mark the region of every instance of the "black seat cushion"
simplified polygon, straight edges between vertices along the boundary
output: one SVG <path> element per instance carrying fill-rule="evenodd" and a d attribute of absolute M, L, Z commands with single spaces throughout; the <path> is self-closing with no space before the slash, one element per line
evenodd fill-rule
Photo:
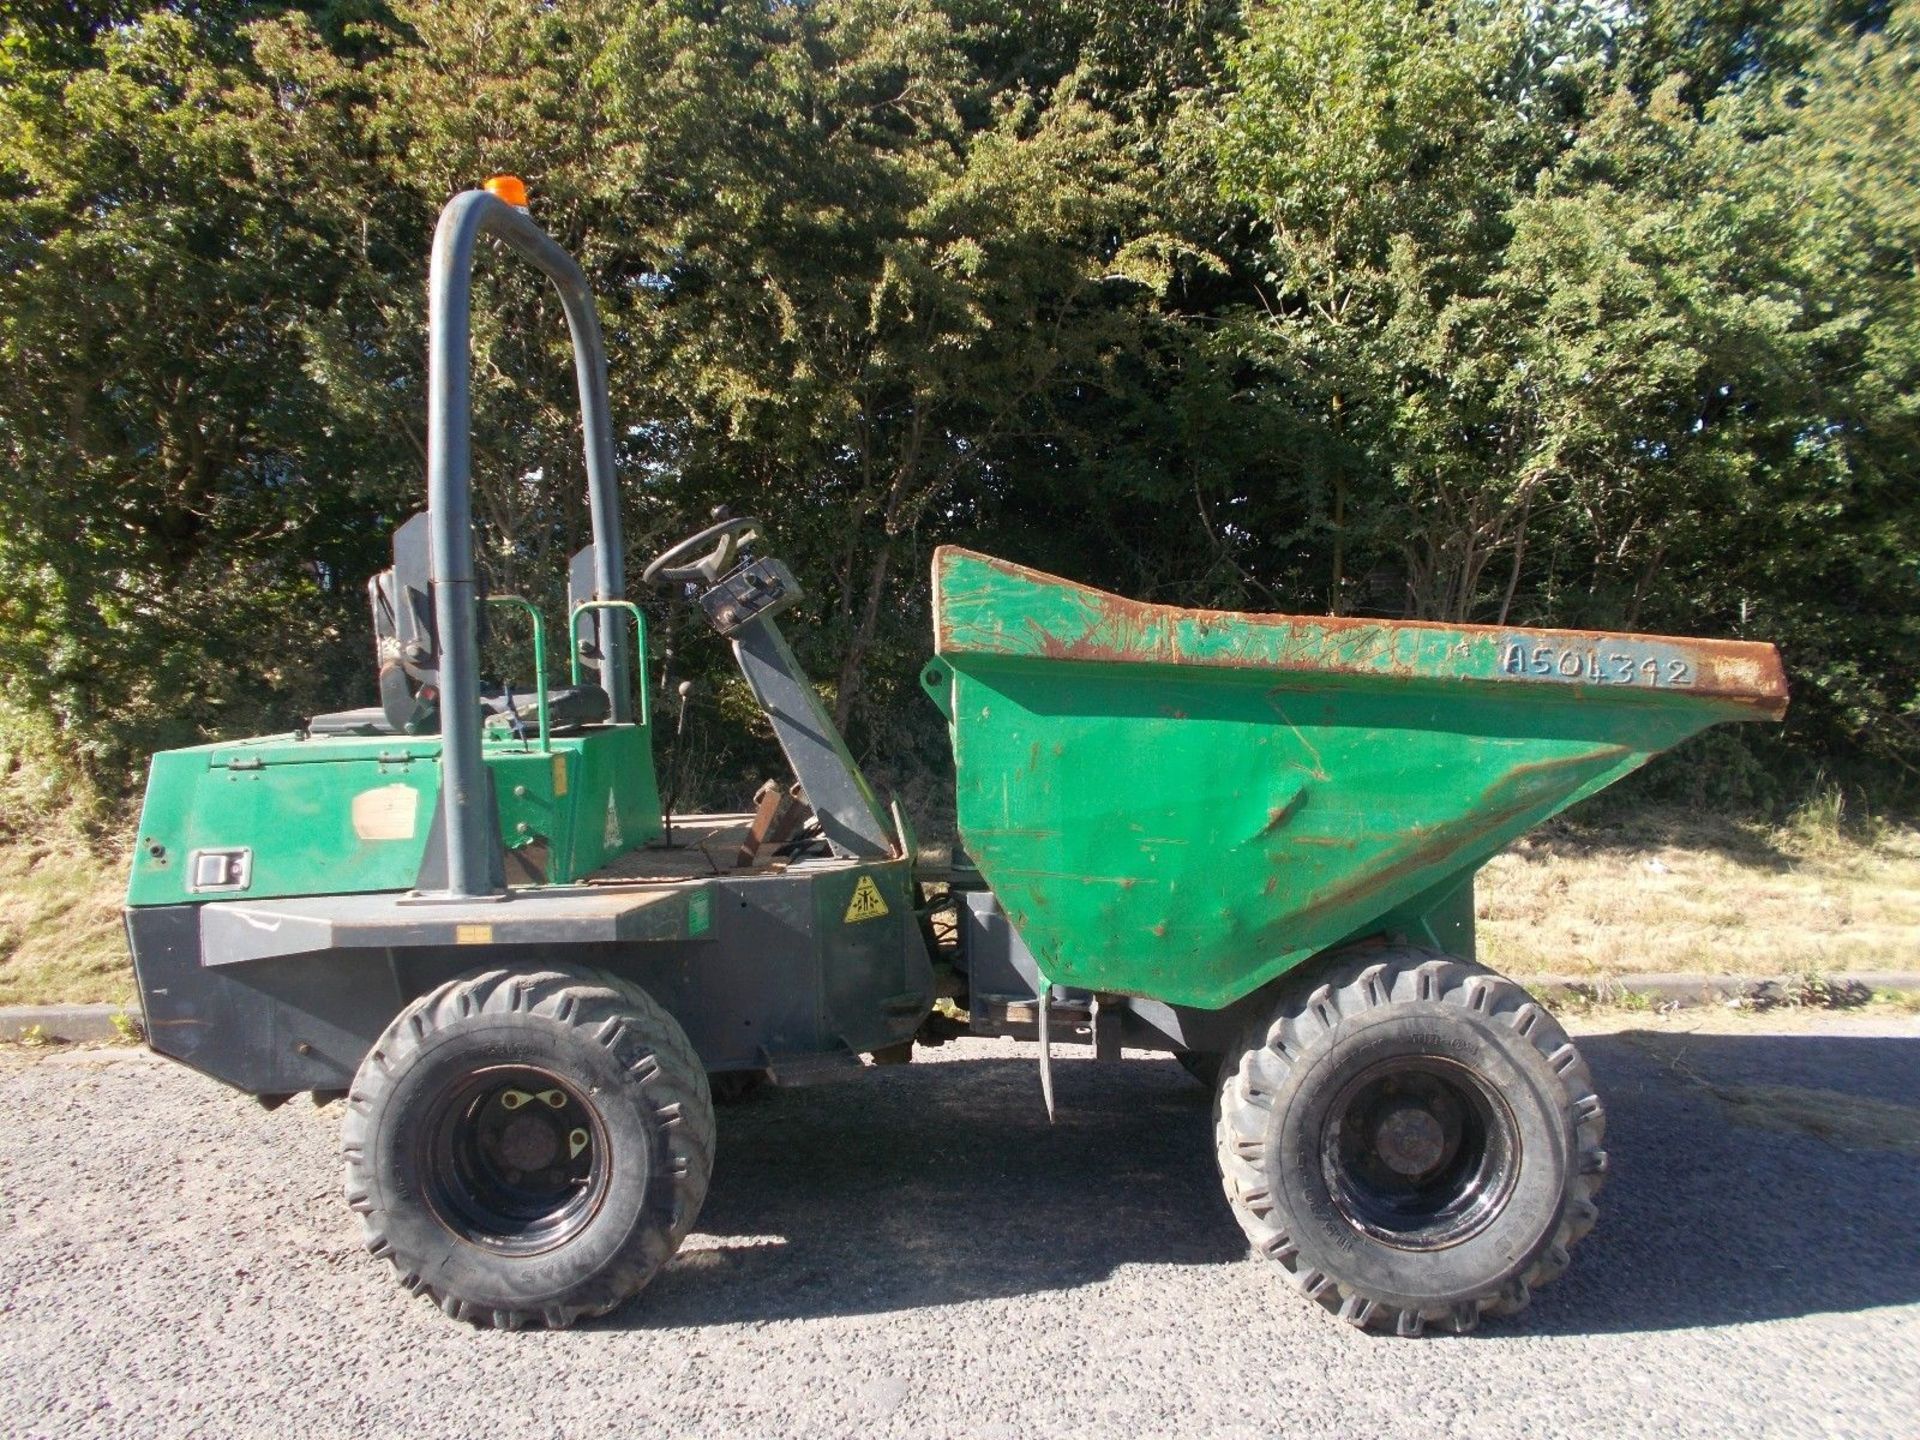
<path fill-rule="evenodd" d="M 577 687 L 560 687 L 549 691 L 548 704 L 550 727 L 556 732 L 606 720 L 610 712 L 610 703 L 604 690 L 597 686 L 585 685 Z M 511 727 L 514 712 L 529 733 L 537 732 L 539 711 L 537 692 L 513 688 L 513 710 L 508 709 L 505 693 L 490 693 L 482 697 L 482 708 L 487 712 L 486 723 L 489 728 Z"/>
<path fill-rule="evenodd" d="M 372 706 L 314 716 L 305 725 L 309 733 L 318 736 L 372 736 L 391 735 L 397 733 L 387 720 L 380 706 Z"/>
<path fill-rule="evenodd" d="M 605 690 L 593 685 L 574 687 L 561 687 L 549 691 L 549 719 L 555 733 L 605 721 L 611 710 Z M 305 727 L 314 736 L 386 736 L 401 733 L 389 721 L 381 707 L 373 706 L 314 716 Z M 538 732 L 538 701 L 536 691 L 513 688 L 513 707 L 510 713 L 504 691 L 492 690 L 480 697 L 484 723 L 494 729 L 511 728 L 515 712 L 529 735 Z M 438 733 L 437 716 L 433 725 L 419 733 Z"/>

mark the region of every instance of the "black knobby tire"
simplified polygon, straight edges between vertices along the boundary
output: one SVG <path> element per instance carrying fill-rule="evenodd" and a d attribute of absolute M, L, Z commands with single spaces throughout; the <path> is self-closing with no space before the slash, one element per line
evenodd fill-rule
<path fill-rule="evenodd" d="M 1590 1230 L 1597 1215 L 1593 1199 L 1605 1176 L 1604 1113 L 1586 1065 L 1560 1025 L 1518 985 L 1478 966 L 1411 946 L 1372 947 L 1332 959 L 1308 994 L 1297 987 L 1227 1057 L 1216 1102 L 1216 1147 L 1227 1199 L 1256 1251 L 1277 1262 L 1300 1291 L 1351 1323 L 1416 1336 L 1431 1322 L 1465 1333 L 1485 1314 L 1512 1314 L 1567 1267 L 1569 1248 Z"/>
<path fill-rule="evenodd" d="M 503 1329 L 539 1324 L 557 1328 L 611 1310 L 639 1291 L 675 1252 L 699 1213 L 711 1171 L 716 1127 L 705 1073 L 679 1024 L 640 989 L 601 972 L 558 966 L 532 973 L 493 969 L 454 979 L 413 1003 L 396 1018 L 362 1062 L 347 1098 L 343 1136 L 348 1204 L 359 1214 L 367 1249 L 388 1260 L 406 1289 L 429 1296 L 451 1317 Z"/>

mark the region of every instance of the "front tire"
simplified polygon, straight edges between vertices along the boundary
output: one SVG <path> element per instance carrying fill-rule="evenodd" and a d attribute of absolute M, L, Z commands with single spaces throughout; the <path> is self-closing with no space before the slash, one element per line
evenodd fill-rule
<path fill-rule="evenodd" d="M 536 1323 L 557 1328 L 616 1307 L 644 1287 L 681 1244 L 704 1199 L 712 1164 L 715 1126 L 705 1073 L 679 1025 L 642 991 L 616 978 L 588 970 L 557 967 L 534 973 L 490 970 L 452 980 L 404 1009 L 365 1057 L 348 1095 L 343 1134 L 347 1194 L 370 1252 L 389 1261 L 404 1287 L 429 1296 L 453 1318 L 510 1329 Z"/>
<path fill-rule="evenodd" d="M 1246 1032 L 1224 1066 L 1216 1107 L 1217 1154 L 1230 1207 L 1257 1251 L 1280 1264 L 1298 1289 L 1351 1323 L 1414 1336 L 1436 1321 L 1464 1334 L 1486 1313 L 1513 1313 L 1566 1267 L 1570 1247 L 1595 1223 L 1593 1198 L 1605 1173 L 1604 1113 L 1585 1064 L 1559 1024 L 1518 985 L 1478 966 L 1409 946 L 1372 948 L 1334 959 L 1323 984 L 1293 995 Z"/>

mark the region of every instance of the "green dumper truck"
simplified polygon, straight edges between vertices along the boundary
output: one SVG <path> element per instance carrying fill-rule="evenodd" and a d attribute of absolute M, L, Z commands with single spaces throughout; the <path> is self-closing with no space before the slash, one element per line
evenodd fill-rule
<path fill-rule="evenodd" d="M 309 718 L 295 732 L 156 755 L 137 837 L 126 922 L 152 1047 L 271 1104 L 301 1092 L 342 1100 L 346 1195 L 371 1251 L 456 1318 L 504 1327 L 565 1324 L 624 1304 L 666 1263 L 696 1220 L 714 1160 L 714 1104 L 759 1087 L 827 1083 L 961 1035 L 1030 1039 L 1048 1107 L 1052 1045 L 1168 1051 L 1215 1092 L 1215 1146 L 1228 1204 L 1251 1241 L 1304 1294 L 1350 1322 L 1409 1335 L 1518 1310 L 1595 1221 L 1606 1118 L 1585 1064 L 1556 1021 L 1520 987 L 1474 963 L 1472 879 L 1502 845 L 1712 723 L 1780 718 L 1787 694 L 1770 645 L 1514 628 L 1217 613 L 1143 605 L 957 548 L 935 556 L 934 652 L 920 679 L 951 727 L 961 848 L 937 869 L 861 773 L 777 624 L 801 591 L 752 518 L 721 519 L 647 563 L 641 579 L 697 607 L 732 653 L 794 771 L 743 814 L 661 816 L 644 613 L 628 599 L 600 332 L 583 275 L 516 203 L 476 190 L 451 202 L 436 234 L 431 290 L 429 507 L 395 533 L 393 566 L 371 581 L 377 704 Z M 479 590 L 473 562 L 467 381 L 471 264 L 482 236 L 539 268 L 557 289 L 573 334 L 594 541 L 569 566 L 565 684 L 547 673 L 548 638 L 537 608 Z M 478 622 L 487 608 L 531 616 L 537 673 L 521 686 L 480 684 Z"/>

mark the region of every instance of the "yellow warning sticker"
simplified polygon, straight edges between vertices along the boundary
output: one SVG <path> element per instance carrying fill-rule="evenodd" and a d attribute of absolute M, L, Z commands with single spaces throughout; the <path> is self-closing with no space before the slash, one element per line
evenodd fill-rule
<path fill-rule="evenodd" d="M 886 904 L 871 876 L 862 875 L 853 892 L 844 916 L 844 923 L 850 924 L 884 917 L 890 913 Z"/>
<path fill-rule="evenodd" d="M 456 924 L 455 929 L 455 944 L 460 945 L 487 945 L 493 943 L 493 927 L 489 924 Z"/>

